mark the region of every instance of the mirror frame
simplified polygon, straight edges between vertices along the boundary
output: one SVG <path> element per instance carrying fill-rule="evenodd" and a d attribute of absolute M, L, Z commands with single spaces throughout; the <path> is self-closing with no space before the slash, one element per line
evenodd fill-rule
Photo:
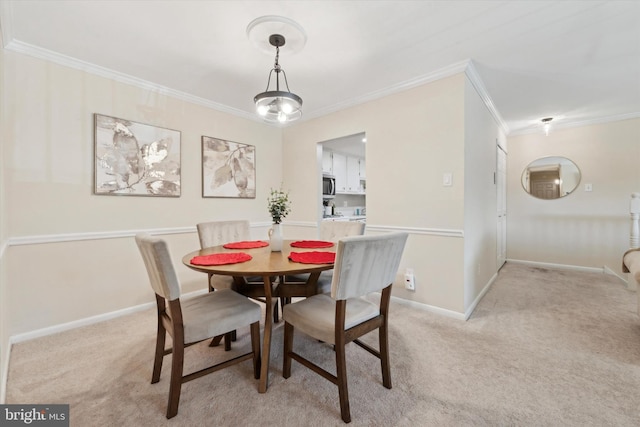
<path fill-rule="evenodd" d="M 580 169 L 575 162 L 568 158 L 563 156 L 545 156 L 537 159 L 529 163 L 525 168 L 521 176 L 521 184 L 524 190 L 533 197 L 543 200 L 553 200 L 562 198 L 567 196 L 574 192 L 578 187 L 582 178 L 582 174 Z M 532 191 L 531 184 L 534 180 L 530 179 L 534 173 L 540 178 L 536 181 L 541 185 Z M 568 168 L 568 173 L 563 172 L 563 167 Z"/>

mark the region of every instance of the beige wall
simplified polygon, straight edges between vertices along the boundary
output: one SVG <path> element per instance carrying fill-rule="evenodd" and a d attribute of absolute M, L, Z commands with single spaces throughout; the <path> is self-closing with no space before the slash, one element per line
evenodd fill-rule
<path fill-rule="evenodd" d="M 465 77 L 463 73 L 287 128 L 283 131 L 284 183 L 291 191 L 293 202 L 292 220 L 303 222 L 314 222 L 317 218 L 319 200 L 317 192 L 310 192 L 308 188 L 317 188 L 321 167 L 318 161 L 317 143 L 366 131 L 367 193 L 367 234 L 400 229 L 411 231 L 399 273 L 408 267 L 413 268 L 416 276 L 416 292 L 405 291 L 400 276 L 393 292 L 395 296 L 459 313 L 464 313 L 463 271 L 460 266 L 463 260 L 464 194 L 464 125 Z M 451 171 L 454 175 L 454 186 L 442 187 L 442 174 Z M 442 236 L 448 232 L 457 236 Z"/>
<path fill-rule="evenodd" d="M 11 107 L 2 118 L 3 178 L 7 190 L 2 215 L 10 244 L 3 257 L 3 294 L 4 344 L 7 337 L 114 311 L 153 301 L 143 267 L 131 236 L 137 231 L 154 230 L 176 234 L 167 235 L 184 291 L 204 289 L 204 278 L 182 266 L 180 259 L 183 254 L 198 247 L 195 224 L 206 220 L 244 218 L 252 222 L 256 239 L 265 237 L 270 218 L 265 205 L 269 188 L 279 186 L 282 179 L 282 130 L 164 95 L 16 53 L 3 51 L 2 104 Z M 93 196 L 93 113 L 110 115 L 181 131 L 182 196 L 178 198 L 111 196 Z M 201 135 L 256 145 L 257 196 L 254 200 L 201 198 Z"/>
<path fill-rule="evenodd" d="M 607 268 L 621 276 L 621 257 L 629 244 L 629 209 L 630 193 L 640 191 L 640 118 L 567 129 L 554 129 L 547 138 L 541 133 L 509 137 L 509 146 L 507 180 L 508 190 L 508 240 L 507 257 L 512 259 L 595 268 Z M 555 200 L 542 200 L 532 197 L 523 190 L 520 179 L 524 168 L 532 161 L 543 156 L 563 156 L 575 161 L 582 174 L 582 179 L 577 189 L 566 197 Z M 584 192 L 585 183 L 592 183 L 593 192 Z"/>

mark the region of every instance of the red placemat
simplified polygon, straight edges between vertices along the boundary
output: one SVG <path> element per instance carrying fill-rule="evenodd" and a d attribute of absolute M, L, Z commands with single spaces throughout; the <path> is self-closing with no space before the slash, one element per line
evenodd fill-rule
<path fill-rule="evenodd" d="M 251 260 L 252 256 L 246 253 L 240 252 L 235 253 L 219 253 L 207 255 L 197 256 L 193 257 L 190 261 L 191 264 L 196 265 L 219 265 L 232 264 L 244 262 Z"/>
<path fill-rule="evenodd" d="M 308 252 L 291 252 L 289 256 L 290 260 L 295 262 L 309 264 L 330 264 L 335 262 L 335 258 L 336 254 L 332 252 L 310 251 Z"/>
<path fill-rule="evenodd" d="M 312 240 L 302 240 L 300 241 L 296 241 L 289 244 L 293 247 L 304 248 L 323 248 L 335 246 L 333 242 L 326 241 Z"/>
<path fill-rule="evenodd" d="M 224 248 L 231 249 L 245 249 L 265 247 L 269 245 L 269 243 L 265 241 L 240 241 L 228 243 L 223 245 Z"/>

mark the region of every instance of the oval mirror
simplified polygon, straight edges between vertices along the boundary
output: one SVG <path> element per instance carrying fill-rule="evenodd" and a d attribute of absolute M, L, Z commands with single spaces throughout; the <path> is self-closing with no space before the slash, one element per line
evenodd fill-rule
<path fill-rule="evenodd" d="M 523 172 L 522 177 L 522 185 L 526 192 L 537 198 L 544 199 L 557 199 L 569 195 L 577 188 L 581 178 L 581 174 L 579 169 L 575 163 L 565 157 L 555 156 L 551 156 L 538 159 L 530 163 Z"/>

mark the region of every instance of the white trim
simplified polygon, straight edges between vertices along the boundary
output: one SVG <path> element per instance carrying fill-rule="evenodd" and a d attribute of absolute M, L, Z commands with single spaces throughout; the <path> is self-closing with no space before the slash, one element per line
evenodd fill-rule
<path fill-rule="evenodd" d="M 480 301 L 488 291 L 498 277 L 497 271 L 490 279 L 480 293 L 472 303 L 469 308 L 465 311 L 464 320 L 468 320 L 479 303 Z"/>
<path fill-rule="evenodd" d="M 628 276 L 628 274 L 623 274 L 623 276 L 620 275 L 613 270 L 607 266 L 605 265 L 603 269 L 603 273 L 607 275 L 611 275 L 616 277 L 622 281 L 629 290 L 633 291 L 637 290 L 634 282 L 628 278 L 624 277 L 625 275 Z"/>
<path fill-rule="evenodd" d="M 506 262 L 509 263 L 528 265 L 537 267 L 550 268 L 563 269 L 604 274 L 604 268 L 588 267 L 572 265 L 549 263 L 532 261 L 511 259 L 507 259 Z"/>
<path fill-rule="evenodd" d="M 596 273 L 610 275 L 612 275 L 620 279 L 628 288 L 628 281 L 624 278 L 619 275 L 613 270 L 606 265 L 601 268 L 593 267 L 589 267 L 570 265 L 563 264 L 547 263 L 532 261 L 509 259 L 507 259 L 506 262 L 516 264 L 528 265 L 536 267 L 548 268 L 563 269 L 577 271 Z"/>
<path fill-rule="evenodd" d="M 122 83 L 127 84 L 202 106 L 258 122 L 265 123 L 258 115 L 209 100 L 201 97 L 160 85 L 123 73 L 103 67 L 14 39 L 12 26 L 13 14 L 12 2 L 6 1 L 0 1 L 0 28 L 2 36 L 2 42 L 6 50 L 27 55 L 113 80 Z M 539 126 L 510 132 L 508 126 L 497 109 L 471 59 L 467 59 L 450 65 L 421 76 L 398 83 L 382 89 L 319 109 L 304 115 L 301 121 L 305 121 L 323 116 L 422 85 L 464 72 L 483 101 L 490 113 L 506 135 L 511 136 L 540 132 Z M 640 112 L 619 115 L 572 122 L 563 122 L 554 125 L 554 129 L 570 128 L 630 119 L 640 118 Z M 285 127 L 280 124 L 276 127 Z"/>
<path fill-rule="evenodd" d="M 78 328 L 98 323 L 138 312 L 155 307 L 155 302 L 150 302 L 135 306 L 81 319 L 74 321 L 56 325 L 12 336 L 9 340 L 11 344 L 18 343 Z M 206 288 L 181 295 L 181 300 L 185 301 L 196 296 L 207 293 Z"/>
<path fill-rule="evenodd" d="M 284 221 L 283 224 L 285 226 L 291 226 L 318 228 L 318 224 L 317 222 L 303 221 Z M 269 226 L 273 225 L 270 223 L 268 223 L 268 227 Z"/>
<path fill-rule="evenodd" d="M 465 70 L 465 74 L 491 114 L 496 122 L 505 134 L 509 134 L 509 128 L 494 104 L 483 82 L 473 64 L 474 63 L 470 59 Z"/>
<path fill-rule="evenodd" d="M 173 97 L 184 101 L 241 117 L 254 121 L 263 122 L 262 118 L 255 114 L 224 105 L 204 98 L 180 91 L 126 74 L 68 56 L 14 39 L 6 39 L 5 49 L 55 63 L 64 66 L 93 74 L 122 83 L 138 87 L 142 89 Z"/>
<path fill-rule="evenodd" d="M 471 60 L 466 60 L 452 64 L 427 74 L 398 83 L 382 89 L 335 104 L 316 110 L 304 116 L 305 120 L 316 118 L 348 108 L 352 107 L 387 96 L 406 90 L 431 82 L 435 81 L 460 73 L 464 72 Z"/>
<path fill-rule="evenodd" d="M 553 129 L 560 129 L 580 127 L 619 121 L 640 118 L 640 112 L 636 112 L 634 113 L 629 113 L 612 116 L 602 117 L 587 120 L 577 121 L 566 121 L 555 123 L 553 125 Z M 525 134 L 543 133 L 539 125 L 532 126 L 533 127 L 512 132 L 508 136 L 527 135 Z"/>
<path fill-rule="evenodd" d="M 403 231 L 407 232 L 411 234 L 434 235 L 439 236 L 463 238 L 464 236 L 464 231 L 457 229 L 447 229 L 431 228 L 413 227 L 391 226 L 379 225 L 367 225 L 365 229 L 367 231 L 384 231 L 388 232 Z"/>
<path fill-rule="evenodd" d="M 619 278 L 621 280 L 626 283 L 627 283 L 627 279 L 617 273 L 612 269 L 605 265 L 603 268 L 603 273 L 608 275 L 612 275 Z"/>
<path fill-rule="evenodd" d="M 196 226 L 189 226 L 187 227 L 181 227 L 153 229 L 124 230 L 105 232 L 73 233 L 53 235 L 27 236 L 10 238 L 8 244 L 10 246 L 30 245 L 37 244 L 75 241 L 92 240 L 96 240 L 133 237 L 137 234 L 142 232 L 157 235 L 184 234 L 197 232 Z"/>
<path fill-rule="evenodd" d="M 154 235 L 163 235 L 195 233 L 197 230 L 195 226 L 188 226 L 184 227 L 180 227 L 148 229 L 120 230 L 105 232 L 69 233 L 65 234 L 32 236 L 14 237 L 9 239 L 0 246 L 0 256 L 8 246 L 15 246 L 77 241 L 111 239 L 118 238 L 129 238 L 134 236 L 139 233 L 148 233 Z M 366 230 L 379 231 L 405 231 L 412 234 L 434 235 L 450 237 L 464 237 L 463 230 L 409 227 L 391 226 L 378 226 L 367 226 Z M 284 221 L 283 226 L 317 227 L 317 222 L 301 221 Z M 262 227 L 271 227 L 272 223 L 267 221 L 261 222 L 251 223 L 251 228 Z"/>
<path fill-rule="evenodd" d="M 11 344 L 18 343 L 70 330 L 127 315 L 151 308 L 156 304 L 152 302 L 147 303 L 131 307 L 78 320 L 19 334 L 10 337 Z"/>
<path fill-rule="evenodd" d="M 430 312 L 461 320 L 465 320 L 465 314 L 457 312 L 426 304 L 400 298 L 395 296 L 391 296 L 391 298 L 394 302 L 424 311 Z"/>
<path fill-rule="evenodd" d="M 0 245 L 0 259 L 3 257 L 6 249 L 9 245 L 9 244 L 8 240 L 4 240 Z"/>

